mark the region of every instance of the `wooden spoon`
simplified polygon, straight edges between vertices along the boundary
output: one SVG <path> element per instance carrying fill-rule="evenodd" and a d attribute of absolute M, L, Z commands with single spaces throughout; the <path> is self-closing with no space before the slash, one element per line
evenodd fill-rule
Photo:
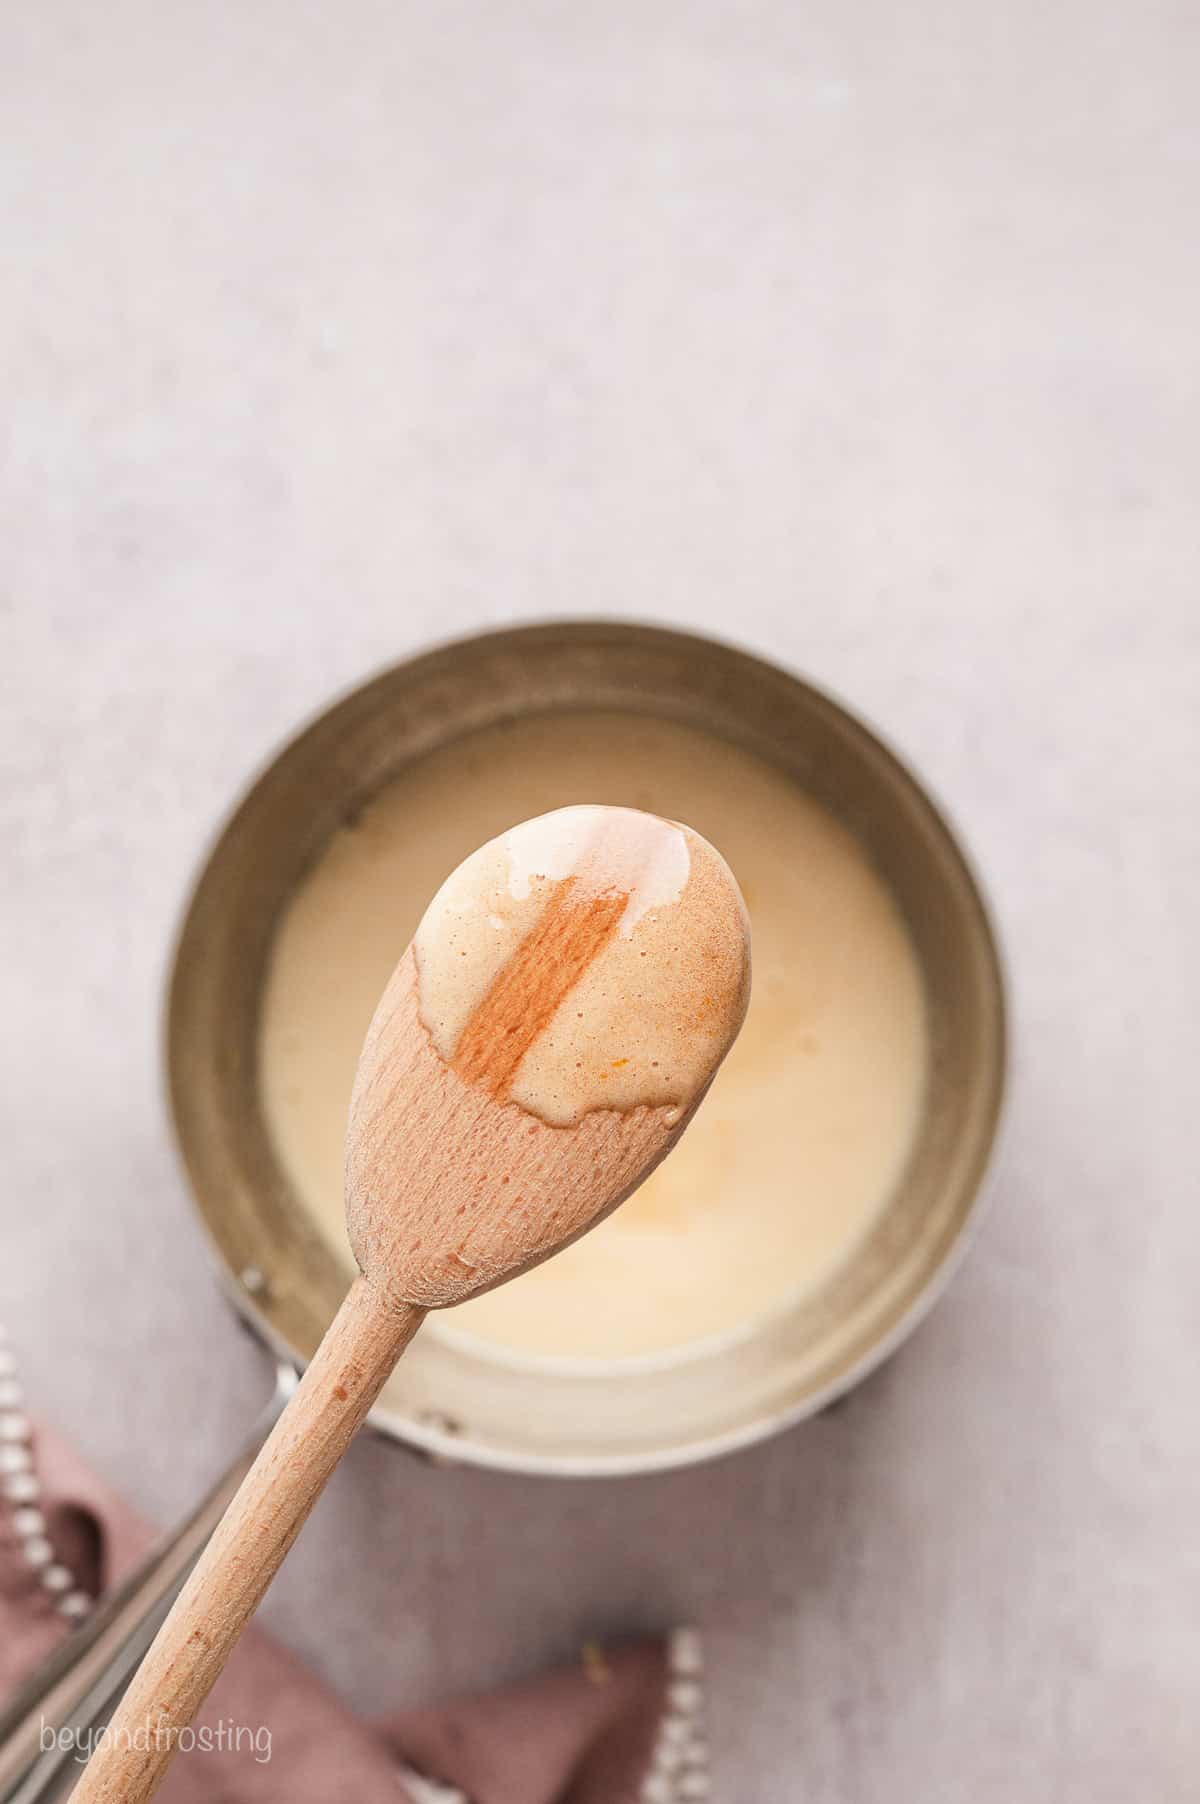
<path fill-rule="evenodd" d="M 749 996 L 749 923 L 735 881 L 718 853 L 691 830 L 635 810 L 572 808 L 527 823 L 472 855 L 442 886 L 384 993 L 364 1043 L 351 1106 L 347 1150 L 347 1221 L 360 1270 L 291 1401 L 227 1511 L 136 1675 L 73 1795 L 79 1802 L 148 1800 L 330 1475 L 428 1309 L 457 1303 L 530 1267 L 585 1232 L 631 1193 L 678 1139 L 741 1026 Z"/>

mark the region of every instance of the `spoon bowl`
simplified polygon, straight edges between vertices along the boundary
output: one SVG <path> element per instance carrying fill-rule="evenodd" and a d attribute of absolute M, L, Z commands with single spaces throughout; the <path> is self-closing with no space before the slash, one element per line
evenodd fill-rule
<path fill-rule="evenodd" d="M 577 806 L 525 823 L 468 858 L 438 894 L 389 984 L 367 1034 L 351 1104 L 346 1171 L 347 1221 L 357 1263 L 383 1294 L 430 1309 L 454 1305 L 538 1263 L 594 1226 L 638 1186 L 680 1137 L 744 1020 L 749 996 L 749 924 L 740 892 L 723 858 L 692 830 L 634 810 Z"/>

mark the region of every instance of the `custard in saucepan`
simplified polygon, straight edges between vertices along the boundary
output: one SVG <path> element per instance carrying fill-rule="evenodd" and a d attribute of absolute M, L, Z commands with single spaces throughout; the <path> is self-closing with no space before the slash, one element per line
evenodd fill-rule
<path fill-rule="evenodd" d="M 828 1279 L 877 1219 L 903 1170 L 921 1107 L 927 1060 L 925 1008 L 916 956 L 892 897 L 848 830 L 765 760 L 689 728 L 637 715 L 546 715 L 483 730 L 430 755 L 384 789 L 356 821 L 338 833 L 291 903 L 273 949 L 260 1041 L 262 1092 L 278 1155 L 296 1194 L 350 1265 L 343 1224 L 342 1163 L 347 1106 L 359 1048 L 379 995 L 435 892 L 474 846 L 499 835 L 496 879 L 510 894 L 515 873 L 504 861 L 504 834 L 515 822 L 580 803 L 616 804 L 689 824 L 721 850 L 742 886 L 753 931 L 753 993 L 745 1026 L 696 1119 L 669 1158 L 613 1217 L 547 1264 L 428 1323 L 428 1329 L 525 1357 L 604 1361 L 678 1350 L 743 1329 Z M 666 835 L 659 874 L 665 897 L 679 849 Z M 611 1073 L 613 1103 L 623 1102 L 622 1066 Z"/>

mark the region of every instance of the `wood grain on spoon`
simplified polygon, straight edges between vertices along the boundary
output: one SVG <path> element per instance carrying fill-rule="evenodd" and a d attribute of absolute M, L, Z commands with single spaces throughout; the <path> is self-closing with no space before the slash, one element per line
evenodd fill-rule
<path fill-rule="evenodd" d="M 573 876 L 560 880 L 537 921 L 467 1022 L 451 1060 L 452 1069 L 465 1081 L 478 1083 L 498 1098 L 506 1097 L 516 1070 L 568 994 L 617 929 L 628 902 L 625 892 L 578 893 L 578 880 Z"/>
<path fill-rule="evenodd" d="M 689 829 L 629 810 L 579 807 L 528 823 L 471 856 L 440 890 L 386 989 L 366 1037 L 351 1104 L 346 1171 L 347 1223 L 360 1272 L 288 1406 L 164 1624 L 73 1795 L 82 1801 L 148 1800 L 326 1481 L 428 1309 L 455 1304 L 526 1269 L 581 1235 L 628 1196 L 678 1139 L 742 1023 L 749 994 L 748 925 L 737 885 L 717 853 Z"/>

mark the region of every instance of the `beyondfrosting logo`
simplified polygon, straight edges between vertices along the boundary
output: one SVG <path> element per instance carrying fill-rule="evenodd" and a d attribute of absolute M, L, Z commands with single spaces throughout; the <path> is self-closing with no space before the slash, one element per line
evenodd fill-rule
<path fill-rule="evenodd" d="M 144 1723 L 132 1729 L 83 1727 L 70 1726 L 57 1728 L 42 1717 L 40 1721 L 40 1746 L 43 1754 L 53 1750 L 71 1754 L 83 1765 L 102 1747 L 132 1752 L 172 1751 L 185 1755 L 191 1753 L 249 1753 L 258 1764 L 267 1764 L 272 1756 L 272 1732 L 265 1724 L 254 1727 L 229 1719 L 193 1726 L 174 1727 L 164 1724 L 154 1726 Z"/>

